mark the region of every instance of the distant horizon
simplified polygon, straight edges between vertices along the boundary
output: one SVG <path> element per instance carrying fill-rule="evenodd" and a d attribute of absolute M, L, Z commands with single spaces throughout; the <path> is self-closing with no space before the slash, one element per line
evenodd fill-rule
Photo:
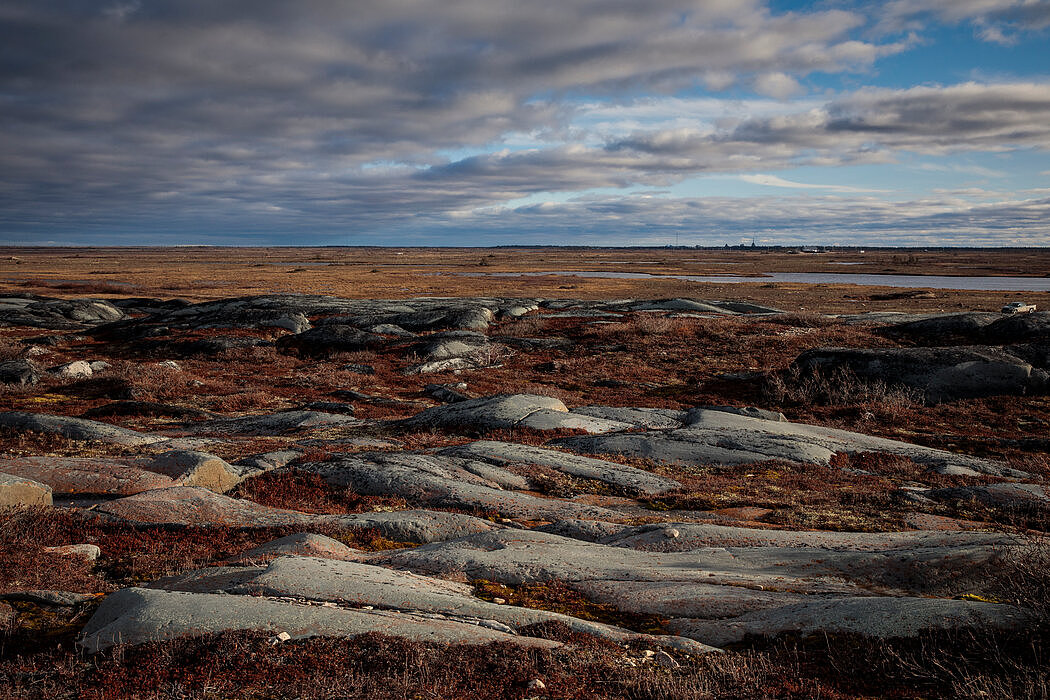
<path fill-rule="evenodd" d="M 151 244 L 124 245 L 106 244 L 91 245 L 73 244 L 58 244 L 48 245 L 0 243 L 0 249 L 12 248 L 49 250 L 58 249 L 129 249 L 146 248 L 150 249 L 225 248 L 306 249 L 348 248 L 427 250 L 425 249 L 475 249 L 479 250 L 524 249 L 651 250 L 795 250 L 806 248 L 863 252 L 868 251 L 913 250 L 945 251 L 956 250 L 1050 250 L 1050 244 L 1045 245 L 1009 246 L 969 246 L 965 245 L 943 246 L 930 245 L 894 246 L 860 245 L 797 245 L 759 244 L 753 247 L 747 244 L 725 245 L 625 245 L 525 244 L 475 245 L 389 245 L 367 244 L 327 244 L 305 245 L 271 244 Z M 808 254 L 815 254 L 822 251 L 799 251 Z"/>
<path fill-rule="evenodd" d="M 321 0 L 206 3 L 195 0 L 106 0 L 100 3 L 8 1 L 0 26 L 0 245 L 470 247 L 571 245 L 629 247 L 758 245 L 963 248 L 1050 247 L 1050 0 L 893 0 L 878 4 L 855 0 L 630 0 L 609 4 L 583 0 L 525 3 L 510 0 L 345 4 Z"/>

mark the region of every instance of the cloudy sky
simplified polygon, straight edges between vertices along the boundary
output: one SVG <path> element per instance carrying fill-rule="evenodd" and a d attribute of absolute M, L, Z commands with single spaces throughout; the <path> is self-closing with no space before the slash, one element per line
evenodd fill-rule
<path fill-rule="evenodd" d="M 1050 245 L 1050 0 L 827 0 L 815 2 L 736 0 L 0 0 L 0 244 L 377 244 L 381 245 L 622 244 L 632 245 L 770 243 L 954 245 Z"/>

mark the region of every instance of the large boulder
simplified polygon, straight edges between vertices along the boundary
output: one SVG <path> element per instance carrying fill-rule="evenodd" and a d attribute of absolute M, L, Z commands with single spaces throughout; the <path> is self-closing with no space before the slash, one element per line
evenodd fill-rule
<path fill-rule="evenodd" d="M 998 348 L 983 346 L 964 347 L 869 349 L 826 348 L 806 351 L 797 357 L 793 365 L 804 374 L 818 372 L 828 375 L 837 370 L 846 370 L 862 380 L 872 380 L 920 389 L 930 401 L 939 401 L 1007 394 L 1019 395 L 1045 391 L 1048 379 L 1047 372 L 1034 368 L 1028 363 Z"/>
<path fill-rule="evenodd" d="M 0 383 L 5 384 L 23 386 L 35 385 L 40 380 L 40 374 L 34 366 L 27 360 L 10 360 L 0 362 Z"/>
<path fill-rule="evenodd" d="M 987 342 L 999 344 L 1023 343 L 1037 341 L 1045 341 L 1050 339 L 1050 311 L 1010 315 L 984 327 L 983 334 Z"/>
<path fill-rule="evenodd" d="M 31 479 L 5 473 L 0 473 L 0 507 L 19 506 L 52 506 L 52 489 L 47 485 Z"/>
<path fill-rule="evenodd" d="M 1002 313 L 990 312 L 963 312 L 936 316 L 895 324 L 879 330 L 887 335 L 904 336 L 920 339 L 925 343 L 936 345 L 943 344 L 950 344 L 961 339 L 968 342 L 975 342 L 987 326 L 1003 318 Z"/>
<path fill-rule="evenodd" d="M 321 326 L 296 334 L 282 337 L 277 342 L 277 350 L 286 354 L 297 354 L 304 357 L 329 357 L 335 354 L 345 352 L 355 352 L 375 348 L 383 344 L 384 339 L 380 336 L 360 330 L 354 326 L 334 324 Z"/>
<path fill-rule="evenodd" d="M 191 450 L 170 450 L 141 463 L 141 468 L 170 477 L 179 485 L 203 487 L 218 493 L 224 493 L 230 490 L 244 479 L 239 471 L 220 458 L 212 454 Z"/>

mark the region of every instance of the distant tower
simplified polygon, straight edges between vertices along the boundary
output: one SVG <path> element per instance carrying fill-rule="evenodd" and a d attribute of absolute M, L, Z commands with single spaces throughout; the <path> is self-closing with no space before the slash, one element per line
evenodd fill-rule
<path fill-rule="evenodd" d="M 756 244 L 756 239 L 753 237 L 751 245 L 752 250 L 753 249 L 757 247 Z"/>

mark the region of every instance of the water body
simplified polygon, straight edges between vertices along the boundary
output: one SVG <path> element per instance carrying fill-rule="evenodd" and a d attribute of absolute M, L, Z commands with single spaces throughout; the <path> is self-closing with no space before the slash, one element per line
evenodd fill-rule
<path fill-rule="evenodd" d="M 588 278 L 629 279 L 676 279 L 690 281 L 728 284 L 753 282 L 759 283 L 848 284 L 855 285 L 964 290 L 1018 291 L 1041 292 L 1050 291 L 1050 278 L 1040 277 L 903 275 L 838 273 L 771 273 L 761 276 L 695 275 L 659 275 L 644 273 L 598 271 L 544 271 L 520 273 L 458 273 L 464 276 L 477 277 L 524 277 L 549 275 Z"/>

